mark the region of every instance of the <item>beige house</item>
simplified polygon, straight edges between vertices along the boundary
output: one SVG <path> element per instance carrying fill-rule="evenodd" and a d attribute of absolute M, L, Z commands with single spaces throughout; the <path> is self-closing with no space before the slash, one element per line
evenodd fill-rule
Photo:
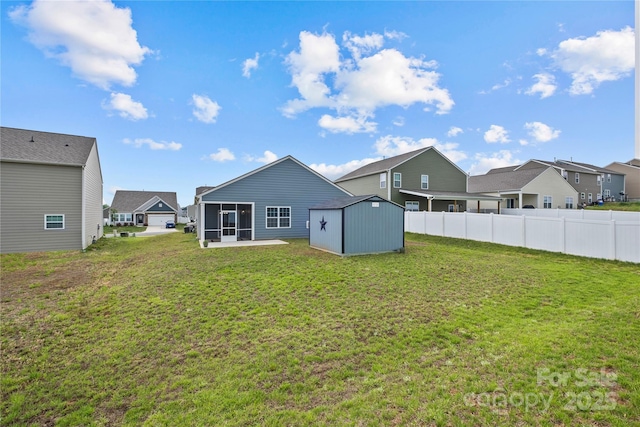
<path fill-rule="evenodd" d="M 83 250 L 103 235 L 103 183 L 96 138 L 0 127 L 0 249 L 1 253 L 64 250 Z"/>
<path fill-rule="evenodd" d="M 546 167 L 519 169 L 516 165 L 511 167 L 494 169 L 483 175 L 469 176 L 469 191 L 497 196 L 504 199 L 503 207 L 508 208 L 523 208 L 527 207 L 540 208 L 553 208 L 574 209 L 578 207 L 579 200 L 577 191 L 552 167 Z M 498 207 L 495 202 L 479 200 L 474 202 L 469 202 L 470 212 L 478 211 L 477 206 L 480 212 L 498 212 Z"/>
<path fill-rule="evenodd" d="M 609 169 L 625 175 L 625 188 L 624 192 L 626 197 L 629 201 L 640 201 L 640 159 L 633 159 L 625 163 L 614 162 L 606 166 L 606 169 Z"/>

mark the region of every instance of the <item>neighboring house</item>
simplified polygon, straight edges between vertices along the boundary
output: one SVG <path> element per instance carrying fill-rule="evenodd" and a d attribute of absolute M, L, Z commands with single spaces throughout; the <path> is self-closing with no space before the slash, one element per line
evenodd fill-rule
<path fill-rule="evenodd" d="M 102 214 L 103 220 L 103 224 L 106 225 L 111 225 L 111 208 L 109 207 L 105 207 L 107 208 L 103 208 L 103 216 Z"/>
<path fill-rule="evenodd" d="M 625 194 L 625 174 L 614 170 L 593 165 L 585 163 L 569 161 L 561 161 L 564 163 L 570 164 L 581 167 L 600 174 L 601 190 L 602 200 L 607 201 L 623 201 Z M 590 203 L 588 200 L 588 194 L 584 191 L 578 190 L 580 194 L 580 202 Z"/>
<path fill-rule="evenodd" d="M 506 199 L 506 208 L 522 208 L 527 205 L 536 208 L 563 208 L 570 209 L 577 208 L 578 198 L 578 192 L 552 167 L 545 167 L 540 165 L 540 167 L 521 169 L 517 166 L 494 169 L 483 175 L 469 176 L 469 191 L 493 195 Z M 479 205 L 481 210 L 491 211 L 497 208 L 495 202 L 480 201 Z"/>
<path fill-rule="evenodd" d="M 351 194 L 291 156 L 287 156 L 220 185 L 196 194 L 197 208 L 196 219 L 199 240 L 216 241 L 226 241 L 308 237 L 309 208 L 322 202 L 339 197 L 351 196 Z"/>
<path fill-rule="evenodd" d="M 112 225 L 125 224 L 156 226 L 164 226 L 168 220 L 176 223 L 179 210 L 177 200 L 176 192 L 140 191 L 117 190 L 115 194 L 111 205 L 112 215 Z"/>
<path fill-rule="evenodd" d="M 533 159 L 526 162 L 514 170 L 527 169 L 534 169 L 542 167 L 553 167 L 576 191 L 579 197 L 575 202 L 580 204 L 584 203 L 589 204 L 601 200 L 603 196 L 602 177 L 601 173 L 587 167 L 580 166 L 576 162 L 559 160 L 549 161 L 537 160 Z M 582 195 L 584 195 L 584 199 L 581 199 Z"/>
<path fill-rule="evenodd" d="M 336 180 L 334 182 L 355 195 L 365 195 L 374 194 L 403 206 L 409 211 L 447 211 L 458 212 L 466 210 L 466 201 L 471 200 L 476 200 L 483 195 L 472 195 L 467 192 L 467 174 L 445 156 L 431 146 L 421 149 L 385 159 L 366 165 Z M 494 200 L 494 197 L 487 197 L 488 200 Z"/>
<path fill-rule="evenodd" d="M 63 250 L 83 250 L 103 235 L 103 182 L 96 138 L 2 127 L 0 127 L 0 253 Z"/>
<path fill-rule="evenodd" d="M 625 163 L 619 162 L 614 162 L 606 166 L 606 169 L 615 171 L 621 174 L 625 174 L 625 189 L 623 190 L 625 194 L 625 200 L 634 201 L 640 201 L 640 159 L 633 159 Z"/>

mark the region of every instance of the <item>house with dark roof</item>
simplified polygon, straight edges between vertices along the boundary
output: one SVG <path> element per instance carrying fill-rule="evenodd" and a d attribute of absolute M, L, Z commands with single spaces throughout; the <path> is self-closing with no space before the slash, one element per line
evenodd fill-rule
<path fill-rule="evenodd" d="M 544 160 L 532 159 L 515 168 L 518 169 L 534 169 L 542 167 L 552 167 L 558 173 L 578 192 L 579 198 L 577 204 L 589 204 L 603 199 L 603 191 L 602 174 L 594 169 L 580 164 L 576 162 L 563 160 L 546 161 Z"/>
<path fill-rule="evenodd" d="M 469 176 L 469 191 L 496 196 L 506 200 L 506 208 L 522 208 L 526 206 L 531 206 L 535 208 L 565 208 L 570 209 L 577 208 L 578 198 L 578 193 L 552 166 L 539 165 L 539 167 L 522 168 L 515 166 L 494 169 L 483 175 Z M 478 204 L 478 212 L 491 212 L 499 209 L 495 202 L 480 200 Z"/>
<path fill-rule="evenodd" d="M 466 210 L 467 201 L 487 200 L 498 201 L 496 197 L 479 194 L 469 194 L 467 187 L 467 174 L 454 163 L 432 146 L 417 150 L 371 163 L 353 171 L 336 180 L 334 182 L 355 195 L 367 195 L 374 194 L 405 207 L 406 211 L 443 211 L 460 212 Z"/>
<path fill-rule="evenodd" d="M 156 226 L 163 226 L 169 221 L 176 222 L 179 209 L 176 192 L 144 191 L 117 190 L 114 196 L 111 206 L 112 216 L 111 220 L 113 225 L 126 224 Z"/>
<path fill-rule="evenodd" d="M 625 175 L 624 187 L 624 194 L 623 199 L 629 201 L 640 201 L 640 159 L 633 159 L 626 162 L 613 162 L 606 166 L 605 168 Z"/>
<path fill-rule="evenodd" d="M 601 175 L 600 181 L 601 189 L 600 193 L 603 201 L 623 201 L 625 194 L 625 174 L 614 170 L 582 162 L 566 161 L 560 161 L 560 162 L 577 166 Z M 588 199 L 585 196 L 585 192 L 578 189 L 580 196 L 580 203 L 584 202 Z"/>
<path fill-rule="evenodd" d="M 309 207 L 337 197 L 352 196 L 349 192 L 337 185 L 291 156 L 286 156 L 215 187 L 207 189 L 196 195 L 196 218 L 198 238 L 202 241 L 223 242 L 243 240 L 253 240 L 309 237 Z"/>
<path fill-rule="evenodd" d="M 63 250 L 83 250 L 103 235 L 103 182 L 96 138 L 5 127 L 0 127 L 0 253 Z"/>

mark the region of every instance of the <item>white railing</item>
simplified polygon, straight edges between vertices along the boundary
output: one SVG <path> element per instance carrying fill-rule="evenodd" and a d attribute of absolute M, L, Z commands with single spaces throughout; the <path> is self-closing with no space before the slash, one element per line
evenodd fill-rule
<path fill-rule="evenodd" d="M 482 241 L 589 257 L 600 258 L 640 263 L 640 220 L 632 221 L 577 219 L 564 216 L 559 218 L 524 215 L 507 215 L 437 212 L 405 212 L 405 231 L 409 232 Z"/>

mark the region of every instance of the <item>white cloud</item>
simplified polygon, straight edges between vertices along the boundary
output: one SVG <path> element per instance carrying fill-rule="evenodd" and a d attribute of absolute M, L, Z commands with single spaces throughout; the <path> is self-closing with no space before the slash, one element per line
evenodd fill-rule
<path fill-rule="evenodd" d="M 11 20 L 26 27 L 29 31 L 28 40 L 48 56 L 57 59 L 65 66 L 70 67 L 74 75 L 107 91 L 113 83 L 128 86 L 135 84 L 137 76 L 133 66 L 141 64 L 145 56 L 153 52 L 148 48 L 140 45 L 137 39 L 137 33 L 132 27 L 131 9 L 127 8 L 118 8 L 109 0 L 89 1 L 58 1 L 36 0 L 29 6 L 22 5 L 12 9 L 9 13 Z"/>
<path fill-rule="evenodd" d="M 619 31 L 607 30 L 597 32 L 595 36 L 584 38 L 573 38 L 562 41 L 552 53 L 547 52 L 561 70 L 571 75 L 573 80 L 569 92 L 573 95 L 591 94 L 602 82 L 619 80 L 630 75 L 634 67 L 635 59 L 634 48 L 635 42 L 634 30 L 630 27 L 625 27 Z"/>
<path fill-rule="evenodd" d="M 345 133 L 350 134 L 367 132 L 365 133 L 375 132 L 377 124 L 378 123 L 366 121 L 366 117 L 353 117 L 349 116 L 345 117 L 335 117 L 325 114 L 319 119 L 318 124 L 321 128 L 325 129 L 333 133 Z"/>
<path fill-rule="evenodd" d="M 266 163 L 264 164 L 270 163 L 278 159 L 278 156 L 274 153 L 268 150 L 264 151 L 264 152 L 262 157 L 257 157 L 249 155 L 245 155 L 244 160 L 248 162 L 253 162 Z"/>
<path fill-rule="evenodd" d="M 336 179 L 359 168 L 368 164 L 383 159 L 380 157 L 375 158 L 367 158 L 360 160 L 353 160 L 343 164 L 337 165 L 328 165 L 324 163 L 316 164 L 311 164 L 310 168 L 330 179 Z"/>
<path fill-rule="evenodd" d="M 393 120 L 392 124 L 398 127 L 401 127 L 405 125 L 405 118 L 401 116 L 395 117 L 397 118 Z"/>
<path fill-rule="evenodd" d="M 220 110 L 222 109 L 217 102 L 213 101 L 206 96 L 202 95 L 192 94 L 192 102 L 194 106 L 193 115 L 200 121 L 204 123 L 215 123 Z"/>
<path fill-rule="evenodd" d="M 218 152 L 213 153 L 208 156 L 209 159 L 218 162 L 222 162 L 235 160 L 235 156 L 229 149 L 225 148 L 220 148 L 216 151 Z"/>
<path fill-rule="evenodd" d="M 408 35 L 402 32 L 400 32 L 395 30 L 391 30 L 389 31 L 385 31 L 384 34 L 385 37 L 391 40 L 396 40 L 401 41 L 408 37 Z"/>
<path fill-rule="evenodd" d="M 548 73 L 540 73 L 533 76 L 534 79 L 537 79 L 537 82 L 530 87 L 525 93 L 528 95 L 533 95 L 540 94 L 540 99 L 543 99 L 552 96 L 557 88 L 554 76 Z"/>
<path fill-rule="evenodd" d="M 250 58 L 246 59 L 243 63 L 243 76 L 249 79 L 251 75 L 251 71 L 258 68 L 258 64 L 260 56 L 259 53 L 256 53 L 254 58 Z"/>
<path fill-rule="evenodd" d="M 182 144 L 173 141 L 169 142 L 161 141 L 162 142 L 157 142 L 149 138 L 137 138 L 133 140 L 126 138 L 122 141 L 126 144 L 133 145 L 137 148 L 147 145 L 151 150 L 164 150 L 177 151 L 182 148 Z"/>
<path fill-rule="evenodd" d="M 524 128 L 528 130 L 528 134 L 534 138 L 535 142 L 539 142 L 543 143 L 558 138 L 561 132 L 560 130 L 555 130 L 549 126 L 543 123 L 539 122 L 528 122 L 524 124 Z M 527 145 L 521 143 L 521 145 Z"/>
<path fill-rule="evenodd" d="M 121 117 L 134 121 L 148 118 L 148 114 L 147 110 L 142 103 L 133 100 L 131 96 L 123 93 L 111 93 L 111 97 L 109 103 L 103 103 L 103 108 L 118 111 Z"/>
<path fill-rule="evenodd" d="M 509 86 L 510 84 L 511 86 L 512 80 L 510 79 L 505 79 L 503 83 L 499 83 L 492 86 L 490 90 L 483 90 L 479 92 L 480 94 L 484 95 L 489 94 L 494 91 L 496 91 Z"/>
<path fill-rule="evenodd" d="M 463 129 L 462 129 L 458 127 L 452 126 L 449 130 L 446 135 L 449 137 L 455 137 L 460 134 L 463 133 Z"/>
<path fill-rule="evenodd" d="M 349 129 L 355 129 L 354 123 L 366 123 L 367 119 L 374 117 L 376 109 L 390 105 L 406 107 L 419 103 L 436 107 L 436 114 L 444 114 L 450 111 L 454 103 L 448 91 L 438 85 L 440 75 L 434 71 L 438 62 L 405 56 L 396 49 L 382 49 L 384 37 L 376 33 L 363 36 L 357 36 L 347 32 L 343 37 L 344 46 L 351 55 L 344 55 L 341 60 L 341 51 L 333 35 L 327 34 L 318 35 L 303 31 L 300 35 L 299 51 L 292 51 L 285 60 L 292 78 L 292 86 L 298 90 L 300 97 L 288 101 L 282 108 L 283 115 L 293 117 L 299 113 L 314 108 L 328 108 L 336 111 L 339 118 L 351 117 Z M 375 127 L 360 126 L 360 131 L 375 132 Z M 328 118 L 321 123 L 332 125 Z M 341 125 L 346 125 L 345 120 L 341 120 Z M 386 33 L 387 38 L 394 33 Z"/>
<path fill-rule="evenodd" d="M 490 169 L 520 164 L 522 161 L 514 158 L 514 156 L 512 152 L 508 150 L 500 150 L 499 152 L 495 152 L 488 155 L 481 153 L 477 153 L 474 157 L 475 161 L 467 172 L 471 175 L 478 175 L 483 174 L 490 170 Z"/>
<path fill-rule="evenodd" d="M 508 134 L 509 133 L 504 127 L 496 125 L 491 125 L 489 130 L 486 131 L 484 135 L 484 140 L 488 143 L 503 143 L 501 144 L 509 143 L 510 141 Z"/>

